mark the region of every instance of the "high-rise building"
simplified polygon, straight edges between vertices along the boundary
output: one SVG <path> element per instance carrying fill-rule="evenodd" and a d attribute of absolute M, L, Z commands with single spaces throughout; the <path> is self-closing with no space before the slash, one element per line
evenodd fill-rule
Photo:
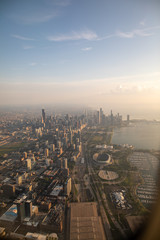
<path fill-rule="evenodd" d="M 113 116 L 112 109 L 111 111 L 111 115 L 110 116 L 111 120 L 111 124 L 113 124 L 114 117 Z"/>
<path fill-rule="evenodd" d="M 51 159 L 45 159 L 46 165 L 49 166 L 51 165 Z"/>
<path fill-rule="evenodd" d="M 25 203 L 25 216 L 27 217 L 31 217 L 32 215 L 32 202 L 29 200 L 28 199 Z"/>
<path fill-rule="evenodd" d="M 31 159 L 27 159 L 26 162 L 28 171 L 29 170 L 31 170 Z"/>
<path fill-rule="evenodd" d="M 22 221 L 25 217 L 25 203 L 22 201 L 20 200 L 16 202 L 17 206 L 17 216 L 19 221 Z"/>
<path fill-rule="evenodd" d="M 2 187 L 2 188 L 4 195 L 9 196 L 7 197 L 11 197 L 15 196 L 15 185 L 8 184 L 4 184 Z"/>
<path fill-rule="evenodd" d="M 100 114 L 99 110 L 98 112 L 97 110 L 96 119 L 96 121 L 99 125 Z"/>
<path fill-rule="evenodd" d="M 18 176 L 16 179 L 17 184 L 20 185 L 22 184 L 22 176 Z"/>
<path fill-rule="evenodd" d="M 58 148 L 61 148 L 62 145 L 61 141 L 59 141 L 57 142 Z"/>
<path fill-rule="evenodd" d="M 46 147 L 45 152 L 45 157 L 48 157 L 49 155 L 49 151 Z"/>
<path fill-rule="evenodd" d="M 42 123 L 45 123 L 45 111 L 46 110 L 42 109 Z"/>
<path fill-rule="evenodd" d="M 27 157 L 27 152 L 22 153 L 24 154 L 24 158 L 26 159 Z"/>
<path fill-rule="evenodd" d="M 55 145 L 53 143 L 52 148 L 53 153 L 55 150 Z"/>
<path fill-rule="evenodd" d="M 130 119 L 130 115 L 127 115 L 127 123 L 129 123 Z"/>
<path fill-rule="evenodd" d="M 63 158 L 63 167 L 67 169 L 68 168 L 67 161 L 68 161 L 66 157 L 64 160 Z"/>
<path fill-rule="evenodd" d="M 57 162 L 57 166 L 60 168 L 62 168 L 62 159 L 58 159 Z"/>
<path fill-rule="evenodd" d="M 103 123 L 102 122 L 103 115 L 103 111 L 101 107 L 100 109 L 99 114 L 99 124 Z"/>
<path fill-rule="evenodd" d="M 60 156 L 63 152 L 63 148 L 61 146 L 60 151 Z"/>
<path fill-rule="evenodd" d="M 70 134 L 70 141 L 72 145 L 73 143 L 73 133 L 71 129 Z"/>
<path fill-rule="evenodd" d="M 65 183 L 64 186 L 64 192 L 68 197 L 71 191 L 71 178 L 68 178 Z"/>

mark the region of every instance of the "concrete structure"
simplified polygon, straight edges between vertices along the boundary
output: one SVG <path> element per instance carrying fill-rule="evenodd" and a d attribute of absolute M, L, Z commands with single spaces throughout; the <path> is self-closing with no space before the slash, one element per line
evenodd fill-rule
<path fill-rule="evenodd" d="M 117 173 L 112 171 L 110 171 L 100 170 L 98 175 L 101 179 L 108 180 L 108 181 L 117 179 L 119 177 Z"/>
<path fill-rule="evenodd" d="M 42 123 L 45 123 L 45 111 L 46 110 L 42 109 Z"/>
<path fill-rule="evenodd" d="M 66 170 L 68 167 L 67 162 L 68 162 L 67 158 L 63 159 L 63 166 Z"/>
<path fill-rule="evenodd" d="M 63 148 L 61 146 L 60 151 L 60 156 L 63 152 Z"/>
<path fill-rule="evenodd" d="M 9 196 L 7 197 L 11 197 L 15 196 L 15 185 L 9 184 L 4 184 L 2 187 L 2 188 L 4 195 Z"/>
<path fill-rule="evenodd" d="M 54 144 L 50 145 L 52 146 L 52 150 L 54 153 L 55 149 L 55 145 Z"/>
<path fill-rule="evenodd" d="M 22 176 L 18 176 L 16 179 L 17 184 L 20 185 L 22 184 Z"/>
<path fill-rule="evenodd" d="M 28 171 L 29 169 L 30 171 L 32 167 L 31 166 L 31 159 L 27 159 L 26 162 Z"/>
<path fill-rule="evenodd" d="M 25 203 L 22 201 L 20 200 L 16 202 L 17 206 L 17 216 L 19 221 L 23 221 L 23 220 L 25 217 Z"/>
<path fill-rule="evenodd" d="M 28 199 L 25 203 L 25 216 L 27 217 L 31 217 L 32 215 L 32 202 L 29 200 Z"/>
<path fill-rule="evenodd" d="M 52 196 L 53 196 L 57 197 L 62 190 L 63 190 L 63 186 L 61 185 L 56 185 L 50 194 Z"/>
<path fill-rule="evenodd" d="M 64 191 L 65 195 L 69 196 L 71 191 L 71 178 L 68 178 L 65 183 L 64 186 Z"/>
<path fill-rule="evenodd" d="M 27 156 L 27 152 L 24 152 L 24 157 L 26 160 Z"/>
<path fill-rule="evenodd" d="M 79 203 L 71 203 L 70 206 L 70 240 L 94 239 L 99 240 L 103 240 L 107 239 L 105 237 L 103 228 L 101 218 L 102 217 L 98 216 L 97 209 L 97 204 L 94 202 L 83 202 Z"/>
<path fill-rule="evenodd" d="M 46 147 L 45 152 L 45 157 L 48 157 L 49 155 L 49 151 Z"/>
<path fill-rule="evenodd" d="M 46 165 L 49 166 L 51 165 L 51 159 L 45 159 Z"/>
<path fill-rule="evenodd" d="M 96 163 L 100 164 L 104 164 L 108 165 L 112 164 L 111 156 L 109 154 L 105 153 L 96 153 L 93 155 L 93 159 Z"/>
<path fill-rule="evenodd" d="M 0 217 L 0 221 L 5 221 L 14 222 L 16 220 L 17 216 L 17 206 L 18 205 L 14 204 Z"/>
<path fill-rule="evenodd" d="M 51 207 L 51 202 L 46 202 L 42 201 L 40 207 L 42 211 L 48 212 Z"/>

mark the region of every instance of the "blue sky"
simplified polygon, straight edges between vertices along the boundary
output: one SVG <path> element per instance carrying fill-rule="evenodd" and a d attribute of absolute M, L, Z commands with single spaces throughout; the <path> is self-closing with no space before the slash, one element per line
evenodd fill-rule
<path fill-rule="evenodd" d="M 159 113 L 160 93 L 160 50 L 159 46 L 160 38 L 160 13 L 159 15 L 160 3 L 158 0 L 111 0 L 18 0 L 1 0 L 0 5 L 0 24 L 1 34 L 0 41 L 1 47 L 0 68 L 1 72 L 0 81 L 1 90 L 0 99 L 1 105 L 10 104 L 64 103 L 81 103 L 88 106 L 110 108 L 117 110 L 117 108 L 125 109 L 124 104 L 128 110 L 131 105 L 136 109 L 138 101 L 140 104 L 139 109 L 147 109 L 148 106 Z"/>

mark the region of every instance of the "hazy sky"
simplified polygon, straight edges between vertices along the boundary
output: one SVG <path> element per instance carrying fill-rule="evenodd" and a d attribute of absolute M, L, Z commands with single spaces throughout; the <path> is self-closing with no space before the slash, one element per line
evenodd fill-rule
<path fill-rule="evenodd" d="M 144 112 L 152 110 L 160 115 L 160 13 L 159 15 L 160 4 L 160 0 L 57 0 L 0 0 L 0 44 L 1 48 L 0 59 L 0 105 L 23 104 L 72 103 L 77 104 L 81 103 L 95 108 L 102 107 L 107 110 L 111 108 L 116 111 L 119 109 L 124 111 L 135 110 Z"/>

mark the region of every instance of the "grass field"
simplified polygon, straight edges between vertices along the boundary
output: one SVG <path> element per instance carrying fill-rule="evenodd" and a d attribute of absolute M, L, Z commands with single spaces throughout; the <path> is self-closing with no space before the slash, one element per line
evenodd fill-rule
<path fill-rule="evenodd" d="M 21 142 L 15 142 L 17 143 L 12 143 L 2 146 L 0 146 L 0 156 L 4 156 L 3 155 L 11 152 L 16 151 L 23 147 L 25 143 Z"/>
<path fill-rule="evenodd" d="M 99 135 L 96 135 L 92 137 L 92 141 L 95 142 L 101 142 L 103 140 L 103 136 Z"/>

